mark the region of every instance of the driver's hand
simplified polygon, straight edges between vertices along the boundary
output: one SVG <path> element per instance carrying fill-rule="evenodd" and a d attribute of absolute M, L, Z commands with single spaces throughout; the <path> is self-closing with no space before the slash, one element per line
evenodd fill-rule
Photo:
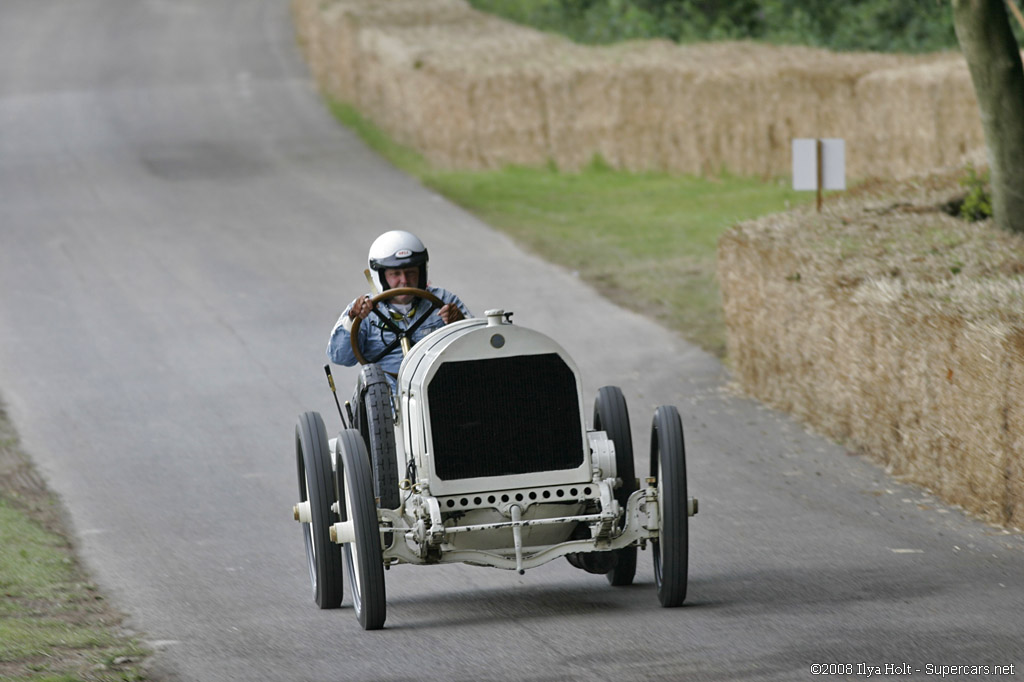
<path fill-rule="evenodd" d="M 372 312 L 373 306 L 370 296 L 363 296 L 354 300 L 349 310 L 349 315 L 350 319 L 364 319 Z"/>
<path fill-rule="evenodd" d="M 458 306 L 452 303 L 448 303 L 441 307 L 438 314 L 446 325 L 447 324 L 464 319 L 464 317 Z"/>

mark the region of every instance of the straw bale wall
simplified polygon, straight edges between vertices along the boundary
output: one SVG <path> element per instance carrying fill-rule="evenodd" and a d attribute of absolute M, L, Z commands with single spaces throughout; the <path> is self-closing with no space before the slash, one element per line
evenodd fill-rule
<path fill-rule="evenodd" d="M 415 148 L 439 168 L 492 168 L 510 164 L 542 165 L 552 162 L 562 169 L 579 169 L 598 155 L 613 166 L 633 170 L 665 170 L 690 173 L 729 172 L 769 176 L 786 175 L 790 170 L 790 140 L 795 137 L 841 137 L 847 141 L 847 166 L 850 177 L 898 177 L 954 164 L 983 145 L 983 135 L 966 64 L 959 53 L 908 56 L 833 53 L 817 49 L 736 43 L 678 46 L 662 41 L 645 41 L 605 47 L 589 47 L 477 12 L 463 0 L 291 0 L 297 30 L 316 82 L 327 94 L 352 105 L 401 142 Z"/>
<path fill-rule="evenodd" d="M 997 524 L 1024 527 L 1024 276 L 1024 240 L 1010 235 L 985 235 L 987 230 L 933 211 L 894 202 L 889 211 L 859 208 L 846 203 L 818 215 L 805 210 L 740 225 L 724 235 L 719 245 L 719 270 L 728 334 L 728 353 L 737 382 L 754 397 L 799 416 L 819 430 L 875 457 L 897 475 L 930 488 L 943 498 Z M 917 245 L 908 252 L 894 255 L 887 234 Z"/>

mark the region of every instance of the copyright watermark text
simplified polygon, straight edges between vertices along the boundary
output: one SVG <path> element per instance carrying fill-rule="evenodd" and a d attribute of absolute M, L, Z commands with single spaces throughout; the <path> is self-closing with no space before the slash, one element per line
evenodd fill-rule
<path fill-rule="evenodd" d="M 922 666 L 915 666 L 907 662 L 874 664 L 864 662 L 856 663 L 814 663 L 810 665 L 810 675 L 815 676 L 853 676 L 869 678 L 875 676 L 909 676 L 914 675 L 933 676 L 941 678 L 963 676 L 1012 676 L 1016 674 L 1015 664 L 1003 665 L 954 665 L 926 664 Z"/>

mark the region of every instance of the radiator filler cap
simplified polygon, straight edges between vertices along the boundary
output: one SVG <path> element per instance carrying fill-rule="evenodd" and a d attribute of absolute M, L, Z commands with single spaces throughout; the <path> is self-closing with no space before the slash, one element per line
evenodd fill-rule
<path fill-rule="evenodd" d="M 505 311 L 501 309 L 491 309 L 484 312 L 488 322 L 488 326 L 497 326 L 503 324 L 503 319 L 505 316 Z"/>

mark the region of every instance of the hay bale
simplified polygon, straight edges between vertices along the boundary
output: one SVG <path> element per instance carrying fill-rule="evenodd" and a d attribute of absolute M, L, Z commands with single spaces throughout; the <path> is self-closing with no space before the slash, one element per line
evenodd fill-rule
<path fill-rule="evenodd" d="M 1006 465 L 1006 487 L 1007 491 L 1003 515 L 1008 524 L 1019 528 L 1024 527 L 1024 402 L 1021 398 L 1024 394 L 1024 329 L 1019 328 L 1005 335 L 1005 356 L 1009 363 L 1006 388 L 1008 396 L 1005 414 L 1006 447 L 1010 455 Z"/>
<path fill-rule="evenodd" d="M 937 54 L 933 59 L 881 70 L 868 74 L 857 83 L 856 94 L 862 123 L 852 129 L 851 146 L 860 150 L 865 160 L 855 171 L 855 176 L 906 177 L 929 169 L 961 164 L 968 153 L 984 144 L 977 103 L 965 60 L 959 53 Z"/>
<path fill-rule="evenodd" d="M 971 225 L 945 215 L 938 209 L 958 188 L 953 178 L 885 188 L 892 194 L 844 199 L 821 215 L 804 210 L 739 225 L 723 236 L 719 246 L 719 272 L 728 337 L 728 352 L 737 380 L 751 395 L 806 419 L 818 429 L 872 455 L 895 474 L 931 488 L 944 499 L 995 523 L 1024 526 L 1024 409 L 1024 238 L 995 232 L 991 225 Z"/>
<path fill-rule="evenodd" d="M 776 176 L 790 173 L 790 140 L 795 137 L 842 137 L 848 140 L 848 174 L 852 177 L 897 175 L 955 162 L 981 145 L 981 129 L 963 59 L 954 53 L 901 58 L 893 55 L 833 53 L 812 48 L 771 46 L 740 42 L 679 46 L 661 40 L 589 48 L 472 10 L 464 0 L 292 0 L 297 30 L 316 80 L 324 91 L 357 107 L 399 141 L 411 145 L 439 167 L 496 168 L 508 164 L 540 165 L 552 162 L 564 169 L 579 169 L 599 155 L 615 168 L 713 174 L 725 169 L 736 173 Z"/>

